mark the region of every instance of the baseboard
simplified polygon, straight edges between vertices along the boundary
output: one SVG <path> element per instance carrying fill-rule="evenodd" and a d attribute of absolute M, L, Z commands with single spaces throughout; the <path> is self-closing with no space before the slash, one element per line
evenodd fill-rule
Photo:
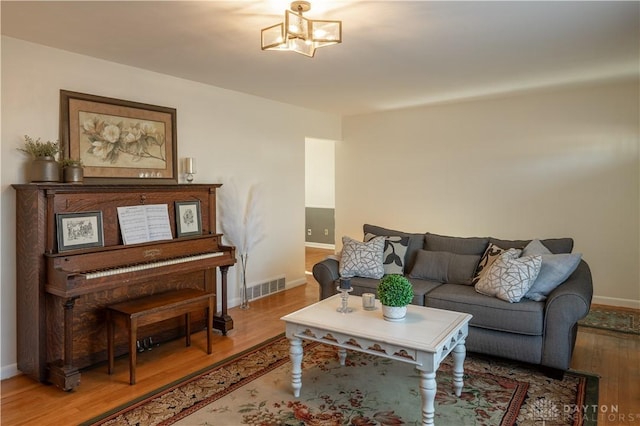
<path fill-rule="evenodd" d="M 335 244 L 318 243 L 310 242 L 305 242 L 305 247 L 324 249 L 336 250 L 335 249 Z"/>
<path fill-rule="evenodd" d="M 640 300 L 624 299 L 599 296 L 593 296 L 592 301 L 593 304 L 606 305 L 612 306 L 629 308 L 636 309 L 640 309 Z"/>
<path fill-rule="evenodd" d="M 17 364 L 14 363 L 0 368 L 0 380 L 8 379 L 9 378 L 22 374 L 17 368 Z"/>

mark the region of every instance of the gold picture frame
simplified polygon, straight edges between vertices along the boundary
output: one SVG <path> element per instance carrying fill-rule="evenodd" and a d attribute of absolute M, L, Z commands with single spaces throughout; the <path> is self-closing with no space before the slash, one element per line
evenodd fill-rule
<path fill-rule="evenodd" d="M 174 184 L 178 182 L 177 151 L 176 109 L 93 95 L 60 90 L 60 139 L 64 152 L 64 157 L 82 161 L 85 181 L 91 183 L 140 183 L 142 179 L 147 183 L 161 183 Z"/>

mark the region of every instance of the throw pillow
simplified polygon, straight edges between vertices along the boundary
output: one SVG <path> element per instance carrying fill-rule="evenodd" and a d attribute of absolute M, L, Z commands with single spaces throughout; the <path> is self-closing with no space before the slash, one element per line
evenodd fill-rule
<path fill-rule="evenodd" d="M 498 259 L 492 264 L 487 273 L 485 278 L 479 281 L 475 288 L 477 292 L 513 303 L 521 300 L 530 288 L 539 273 L 542 262 L 542 257 L 538 255 L 518 257 L 518 253 L 515 249 L 510 249 L 500 255 Z"/>
<path fill-rule="evenodd" d="M 500 255 L 507 250 L 494 244 L 490 243 L 486 249 L 479 262 L 474 273 L 471 284 L 476 285 L 485 275 L 491 266 Z M 520 251 L 518 251 L 519 256 Z"/>
<path fill-rule="evenodd" d="M 353 277 L 357 276 L 362 277 L 379 279 L 384 275 L 383 262 L 384 237 L 377 237 L 368 242 L 360 242 L 344 235 L 342 239 L 343 245 L 342 254 L 339 268 L 339 272 L 342 277 Z"/>
<path fill-rule="evenodd" d="M 422 279 L 444 283 L 464 284 L 468 285 L 471 284 L 472 277 L 481 256 L 475 255 L 463 255 L 454 253 L 438 251 L 419 250 L 416 258 L 416 262 L 409 275 L 412 278 Z"/>
<path fill-rule="evenodd" d="M 409 237 L 393 236 L 384 236 L 383 266 L 385 275 L 394 274 L 404 275 L 404 267 L 405 257 L 409 243 Z M 377 236 L 371 233 L 366 233 L 364 239 L 366 243 L 377 237 Z"/>
<path fill-rule="evenodd" d="M 523 250 L 523 256 L 540 255 L 542 258 L 542 263 L 540 271 L 535 281 L 524 297 L 536 301 L 544 301 L 551 292 L 568 278 L 575 270 L 580 262 L 582 255 L 578 253 L 570 254 L 553 254 L 541 241 L 536 239 L 531 241 Z"/>

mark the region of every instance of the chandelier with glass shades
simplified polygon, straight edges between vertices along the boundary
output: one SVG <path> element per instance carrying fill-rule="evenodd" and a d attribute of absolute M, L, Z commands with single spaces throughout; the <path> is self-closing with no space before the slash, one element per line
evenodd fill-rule
<path fill-rule="evenodd" d="M 309 11 L 311 7 L 310 3 L 306 1 L 294 1 L 285 13 L 284 22 L 262 29 L 261 34 L 261 46 L 263 50 L 293 51 L 309 57 L 313 57 L 317 48 L 324 47 L 342 42 L 342 21 L 312 20 L 303 16 L 303 12 Z"/>

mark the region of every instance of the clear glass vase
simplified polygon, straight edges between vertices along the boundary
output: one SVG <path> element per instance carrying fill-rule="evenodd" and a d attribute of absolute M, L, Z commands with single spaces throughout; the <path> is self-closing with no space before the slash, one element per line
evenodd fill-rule
<path fill-rule="evenodd" d="M 246 274 L 247 254 L 240 254 L 241 266 L 241 300 L 240 309 L 249 309 L 249 299 L 247 291 Z"/>

